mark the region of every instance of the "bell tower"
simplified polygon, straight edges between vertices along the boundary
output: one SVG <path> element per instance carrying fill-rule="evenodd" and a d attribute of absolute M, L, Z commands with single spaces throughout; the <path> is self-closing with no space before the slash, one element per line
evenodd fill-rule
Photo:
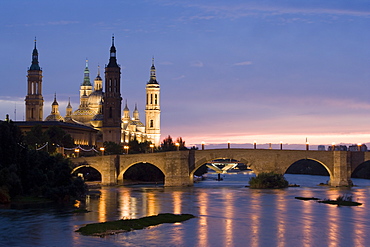
<path fill-rule="evenodd" d="M 159 84 L 156 79 L 156 70 L 154 64 L 154 57 L 152 60 L 152 65 L 150 71 L 150 79 L 146 86 L 146 107 L 145 111 L 146 123 L 146 133 L 150 141 L 156 146 L 160 146 L 160 88 Z"/>
<path fill-rule="evenodd" d="M 103 124 L 102 128 L 103 136 L 103 142 L 108 141 L 117 143 L 121 143 L 121 108 L 122 100 L 120 90 L 120 74 L 121 74 L 119 65 L 117 64 L 116 53 L 116 49 L 114 45 L 114 35 L 112 38 L 112 45 L 110 49 L 110 57 L 108 65 L 106 65 L 105 70 L 105 91 L 103 99 Z"/>
<path fill-rule="evenodd" d="M 28 71 L 27 79 L 27 94 L 25 99 L 26 111 L 26 121 L 43 121 L 43 102 L 44 102 L 42 94 L 42 71 L 39 65 L 38 56 L 38 51 L 36 47 L 36 38 L 35 40 L 34 49 L 33 49 L 31 66 Z"/>

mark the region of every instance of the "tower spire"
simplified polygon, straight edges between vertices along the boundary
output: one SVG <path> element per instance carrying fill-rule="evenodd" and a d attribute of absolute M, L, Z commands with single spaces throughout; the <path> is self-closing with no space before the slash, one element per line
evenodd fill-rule
<path fill-rule="evenodd" d="M 108 63 L 107 67 L 119 67 L 117 63 L 116 54 L 116 49 L 114 45 L 114 34 L 112 37 L 112 45 L 110 49 L 110 54 L 109 65 Z"/>
<path fill-rule="evenodd" d="M 42 95 L 42 71 L 39 65 L 38 57 L 38 53 L 36 41 L 36 36 L 34 42 L 34 48 L 32 54 L 32 61 L 31 65 L 28 70 L 27 81 L 27 95 L 25 99 L 26 105 L 26 121 L 42 121 L 43 117 L 43 103 L 44 101 Z"/>
<path fill-rule="evenodd" d="M 38 55 L 38 51 L 36 47 L 36 38 L 35 36 L 34 44 L 34 48 L 32 54 L 32 62 L 31 66 L 29 70 L 41 70 L 39 66 Z"/>
<path fill-rule="evenodd" d="M 90 78 L 89 75 L 88 60 L 86 57 L 86 66 L 84 72 L 84 80 L 82 84 L 84 86 L 91 86 Z"/>
<path fill-rule="evenodd" d="M 150 71 L 150 79 L 148 83 L 149 84 L 158 84 L 157 80 L 156 79 L 156 69 L 154 65 L 154 55 L 152 58 L 152 65 Z"/>

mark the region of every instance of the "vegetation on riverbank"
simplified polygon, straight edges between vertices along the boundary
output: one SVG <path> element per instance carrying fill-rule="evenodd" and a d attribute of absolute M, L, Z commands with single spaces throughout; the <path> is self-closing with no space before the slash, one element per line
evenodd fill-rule
<path fill-rule="evenodd" d="M 295 199 L 308 201 L 309 200 L 319 200 L 319 198 L 311 197 L 295 197 Z"/>
<path fill-rule="evenodd" d="M 311 197 L 295 197 L 295 199 L 304 200 L 315 200 L 319 203 L 329 204 L 341 206 L 357 206 L 362 205 L 362 203 L 356 202 L 354 202 L 352 196 L 344 195 L 336 197 L 336 200 L 332 200 L 328 199 L 320 200 L 319 198 Z"/>
<path fill-rule="evenodd" d="M 334 200 L 326 199 L 317 201 L 320 203 L 331 204 L 341 206 L 357 206 L 362 205 L 362 203 L 356 202 L 354 202 L 352 196 L 342 195 L 337 197 L 336 200 Z"/>
<path fill-rule="evenodd" d="M 71 174 L 71 164 L 69 160 L 64 158 L 61 154 L 50 154 L 47 152 L 29 149 L 24 137 L 19 128 L 11 121 L 0 121 L 0 203 L 9 203 L 14 201 L 14 199 L 26 196 L 40 199 L 43 198 L 50 199 L 54 201 L 68 201 L 70 198 L 83 196 L 86 192 L 86 187 L 83 181 L 79 178 L 73 178 Z"/>
<path fill-rule="evenodd" d="M 255 177 L 250 178 L 249 182 L 250 188 L 255 189 L 270 189 L 287 188 L 289 185 L 288 181 L 285 179 L 283 174 L 279 174 L 272 172 L 268 172 L 270 173 L 261 173 L 259 174 Z"/>
<path fill-rule="evenodd" d="M 115 221 L 111 221 L 100 223 L 96 223 L 88 224 L 85 226 L 80 228 L 75 232 L 80 232 L 82 235 L 103 236 L 115 234 L 128 231 L 143 229 L 150 226 L 153 226 L 165 223 L 175 223 L 185 221 L 189 219 L 196 217 L 190 214 L 182 214 L 178 215 L 174 214 L 166 213 L 164 214 L 160 214 L 153 216 L 144 217 L 139 219 L 124 219 Z"/>

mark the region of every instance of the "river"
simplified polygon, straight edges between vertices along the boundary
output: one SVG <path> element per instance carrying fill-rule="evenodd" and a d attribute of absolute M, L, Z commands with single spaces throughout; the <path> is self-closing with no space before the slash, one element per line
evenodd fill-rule
<path fill-rule="evenodd" d="M 370 222 L 369 218 L 370 196 L 370 180 L 352 179 L 357 186 L 350 189 L 324 187 L 317 184 L 327 182 L 329 177 L 305 175 L 284 175 L 290 183 L 302 186 L 276 190 L 254 190 L 246 187 L 251 174 L 244 173 L 224 174 L 224 181 L 215 181 L 216 174 L 207 174 L 210 179 L 196 183 L 194 187 L 178 188 L 170 188 L 152 185 L 144 185 L 113 187 L 105 187 L 95 190 L 86 200 L 86 206 L 90 213 L 80 214 L 72 214 L 69 209 L 51 206 L 16 209 L 0 208 L 0 246 L 6 246 L 202 246 L 351 246 L 367 246 L 370 241 Z M 190 213 L 197 217 L 181 223 L 173 224 L 164 224 L 140 230 L 113 235 L 103 238 L 80 235 L 74 231 L 85 224 L 125 218 L 138 218 L 159 213 Z M 336 206 L 318 203 L 314 201 L 303 201 L 293 198 L 298 196 L 334 199 L 340 195 L 352 195 L 355 200 L 364 204 L 357 207 Z"/>

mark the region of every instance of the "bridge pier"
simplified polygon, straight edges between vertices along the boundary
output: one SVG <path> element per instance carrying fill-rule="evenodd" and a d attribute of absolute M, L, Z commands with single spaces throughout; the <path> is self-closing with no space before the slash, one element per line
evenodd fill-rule
<path fill-rule="evenodd" d="M 330 177 L 329 185 L 334 187 L 345 186 L 352 186 L 353 184 L 351 178 L 350 180 L 351 174 L 351 166 L 349 162 L 348 156 L 348 152 L 344 151 L 333 151 L 333 172 Z"/>
<path fill-rule="evenodd" d="M 165 169 L 167 172 L 165 175 L 165 181 L 164 186 L 168 187 L 172 186 L 174 187 L 187 186 L 191 186 L 193 185 L 193 181 L 194 180 L 190 179 L 189 172 L 189 157 L 188 152 L 178 151 L 174 152 L 170 152 L 166 153 L 165 162 Z"/>
<path fill-rule="evenodd" d="M 99 156 L 102 157 L 101 162 L 101 171 L 100 169 L 102 180 L 101 184 L 104 185 L 116 185 L 117 183 L 117 167 L 119 160 L 118 156 L 112 155 L 108 155 L 110 156 Z"/>

